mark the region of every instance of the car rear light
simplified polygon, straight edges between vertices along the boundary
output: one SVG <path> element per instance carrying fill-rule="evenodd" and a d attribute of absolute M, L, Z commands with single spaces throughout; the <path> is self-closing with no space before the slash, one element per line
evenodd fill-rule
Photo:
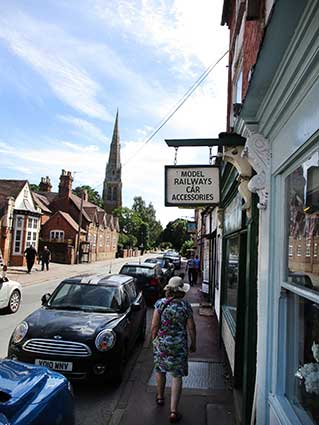
<path fill-rule="evenodd" d="M 151 287 L 152 286 L 158 286 L 159 283 L 157 278 L 152 278 L 149 283 Z"/>

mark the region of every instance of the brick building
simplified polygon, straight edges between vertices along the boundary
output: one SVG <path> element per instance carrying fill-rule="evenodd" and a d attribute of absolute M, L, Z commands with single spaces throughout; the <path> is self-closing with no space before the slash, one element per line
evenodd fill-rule
<path fill-rule="evenodd" d="M 13 266 L 22 266 L 26 264 L 24 253 L 25 249 L 31 245 L 31 244 L 37 248 L 39 238 L 41 210 L 34 202 L 31 192 L 29 184 L 27 180 L 10 180 L 0 179 L 0 243 L 1 263 Z"/>
<path fill-rule="evenodd" d="M 40 193 L 34 193 L 34 198 L 37 205 L 43 213 L 43 218 L 40 242 L 40 252 L 44 245 L 47 245 L 52 253 L 52 261 L 60 262 L 73 263 L 77 261 L 77 251 L 79 254 L 79 261 L 91 262 L 105 259 L 114 258 L 117 250 L 118 230 L 118 220 L 111 215 L 107 214 L 103 209 L 88 201 L 87 193 L 83 193 L 83 199 L 72 193 L 72 186 L 73 178 L 71 172 L 62 170 L 58 192 L 51 192 L 52 186 L 48 177 L 40 179 Z"/>

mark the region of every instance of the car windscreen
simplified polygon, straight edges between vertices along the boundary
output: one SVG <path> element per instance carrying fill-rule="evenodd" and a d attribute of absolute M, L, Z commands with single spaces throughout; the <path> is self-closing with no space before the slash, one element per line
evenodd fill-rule
<path fill-rule="evenodd" d="M 86 311 L 105 312 L 116 312 L 120 311 L 121 305 L 121 293 L 118 287 L 69 283 L 67 282 L 60 285 L 53 294 L 48 303 L 48 308 Z"/>
<path fill-rule="evenodd" d="M 124 274 L 135 277 L 141 276 L 150 277 L 154 275 L 154 268 L 142 267 L 138 265 L 136 266 L 123 266 L 120 272 L 122 274 Z"/>

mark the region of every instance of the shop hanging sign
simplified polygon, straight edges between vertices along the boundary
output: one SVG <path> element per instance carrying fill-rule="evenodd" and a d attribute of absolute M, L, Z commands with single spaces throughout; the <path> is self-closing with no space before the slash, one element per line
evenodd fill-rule
<path fill-rule="evenodd" d="M 178 206 L 183 207 L 210 206 L 219 204 L 220 199 L 219 168 L 211 165 L 192 165 L 188 166 L 182 165 L 177 165 L 175 166 L 165 166 L 165 206 Z"/>

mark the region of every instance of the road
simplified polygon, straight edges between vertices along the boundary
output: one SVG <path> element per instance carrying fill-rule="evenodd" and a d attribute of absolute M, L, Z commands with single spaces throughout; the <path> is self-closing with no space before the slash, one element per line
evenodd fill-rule
<path fill-rule="evenodd" d="M 74 384 L 76 419 L 76 425 L 105 425 L 109 423 L 113 411 L 118 403 L 119 398 L 123 391 L 125 381 L 127 380 L 142 347 L 141 343 L 135 347 L 134 352 L 131 353 L 125 372 L 124 382 L 121 386 L 115 387 L 111 385 L 98 386 L 91 384 Z M 18 312 L 12 315 L 4 314 L 0 314 L 0 358 L 6 357 L 8 344 L 11 335 L 17 324 L 21 322 L 26 316 L 36 309 L 40 307 L 42 294 L 51 293 L 61 281 L 62 277 L 27 285 L 23 287 L 23 302 Z M 98 262 L 87 265 L 87 269 L 94 273 L 108 273 L 107 262 L 102 263 Z M 123 263 L 127 262 L 127 258 L 121 261 L 117 260 L 116 264 L 112 264 L 112 273 L 117 273 Z M 148 315 L 148 328 L 152 312 L 149 308 Z M 75 275 L 80 273 L 73 273 Z"/>

